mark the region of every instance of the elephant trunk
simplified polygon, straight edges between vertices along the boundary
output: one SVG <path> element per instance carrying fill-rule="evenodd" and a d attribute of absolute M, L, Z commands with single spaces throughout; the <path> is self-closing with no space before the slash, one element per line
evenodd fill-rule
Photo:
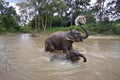
<path fill-rule="evenodd" d="M 79 57 L 82 57 L 84 62 L 88 62 L 87 61 L 86 57 L 82 54 L 79 54 Z"/>
<path fill-rule="evenodd" d="M 84 39 L 88 38 L 89 34 L 88 29 L 87 31 L 84 27 L 80 26 L 85 32 L 85 35 L 81 35 L 81 38 Z"/>

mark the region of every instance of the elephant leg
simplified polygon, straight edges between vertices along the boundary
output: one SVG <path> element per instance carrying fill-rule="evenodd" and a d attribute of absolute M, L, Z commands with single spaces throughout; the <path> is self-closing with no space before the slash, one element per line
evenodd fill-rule
<path fill-rule="evenodd" d="M 49 51 L 48 46 L 45 46 L 45 51 Z"/>
<path fill-rule="evenodd" d="M 63 53 L 67 53 L 68 51 L 68 47 L 66 46 L 64 46 L 62 50 L 63 50 Z"/>
<path fill-rule="evenodd" d="M 49 52 L 53 52 L 54 48 L 54 46 L 52 44 L 49 50 L 51 51 Z"/>
<path fill-rule="evenodd" d="M 73 51 L 72 43 L 68 48 L 69 51 Z"/>
<path fill-rule="evenodd" d="M 45 45 L 45 51 L 49 51 L 49 48 L 48 47 L 49 45 L 46 40 Z"/>
<path fill-rule="evenodd" d="M 52 45 L 51 41 L 46 41 L 45 44 L 45 51 L 48 51 L 53 52 L 54 48 L 53 43 Z"/>
<path fill-rule="evenodd" d="M 54 48 L 53 44 L 51 42 L 49 46 L 49 51 L 52 52 L 53 52 Z"/>
<path fill-rule="evenodd" d="M 64 42 L 62 45 L 62 47 L 63 53 L 67 53 L 68 51 L 68 45 Z"/>

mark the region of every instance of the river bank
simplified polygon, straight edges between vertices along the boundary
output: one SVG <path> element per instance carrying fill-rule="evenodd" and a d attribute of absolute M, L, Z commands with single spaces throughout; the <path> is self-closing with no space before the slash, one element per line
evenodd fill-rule
<path fill-rule="evenodd" d="M 104 35 L 100 34 L 98 35 L 89 35 L 88 39 L 120 39 L 120 35 L 111 35 L 113 34 L 109 35 Z M 51 35 L 49 34 L 42 33 L 39 35 L 47 36 Z M 38 35 L 40 34 L 35 34 Z"/>
<path fill-rule="evenodd" d="M 4 36 L 4 35 L 8 36 L 12 35 L 25 34 L 29 35 L 31 37 L 46 37 L 50 35 L 51 33 L 50 34 L 46 33 L 31 33 L 33 34 L 29 33 L 9 33 L 5 34 L 0 34 L 0 36 Z M 88 39 L 120 39 L 120 35 L 89 35 Z"/>
<path fill-rule="evenodd" d="M 120 36 L 115 36 L 117 35 L 112 36 L 114 35 L 108 35 L 110 36 L 106 35 L 108 36 L 104 35 L 91 35 L 87 38 L 90 39 L 120 39 Z"/>

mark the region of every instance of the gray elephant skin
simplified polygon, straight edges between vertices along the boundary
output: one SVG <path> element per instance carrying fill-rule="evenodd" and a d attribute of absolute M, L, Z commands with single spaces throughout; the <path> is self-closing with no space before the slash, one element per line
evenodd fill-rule
<path fill-rule="evenodd" d="M 45 41 L 45 51 L 53 52 L 55 50 L 62 50 L 64 54 L 65 53 L 66 53 L 70 51 L 71 50 L 73 50 L 72 44 L 74 43 L 72 42 L 83 42 L 83 38 L 84 39 L 88 38 L 89 34 L 89 33 L 85 28 L 81 27 L 85 32 L 85 34 L 83 34 L 83 33 L 76 30 L 64 31 L 60 31 L 53 33 L 49 36 L 47 38 Z"/>
<path fill-rule="evenodd" d="M 73 50 L 68 53 L 67 54 L 63 53 L 56 54 L 51 57 L 50 61 L 54 61 L 55 60 L 56 62 L 57 59 L 62 60 L 68 60 L 74 62 L 79 61 L 77 60 L 81 60 L 82 57 L 83 61 L 83 62 L 87 62 L 87 60 L 85 56 L 82 54 L 78 52 L 80 51 L 74 50 Z"/>

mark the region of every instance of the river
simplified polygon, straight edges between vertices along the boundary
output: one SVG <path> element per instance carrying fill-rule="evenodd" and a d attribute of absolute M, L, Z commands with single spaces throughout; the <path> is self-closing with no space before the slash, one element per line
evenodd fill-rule
<path fill-rule="evenodd" d="M 81 60 L 80 59 L 77 63 L 73 63 L 63 60 L 50 61 L 51 56 L 55 53 L 44 52 L 44 41 L 46 37 L 41 35 L 41 36 L 36 38 L 32 37 L 28 34 L 13 34 L 11 35 L 0 35 L 0 80 L 120 80 L 120 39 L 88 39 L 86 40 L 82 43 L 74 43 L 73 45 L 74 49 L 78 50 L 87 57 L 87 62 L 85 63 Z"/>

